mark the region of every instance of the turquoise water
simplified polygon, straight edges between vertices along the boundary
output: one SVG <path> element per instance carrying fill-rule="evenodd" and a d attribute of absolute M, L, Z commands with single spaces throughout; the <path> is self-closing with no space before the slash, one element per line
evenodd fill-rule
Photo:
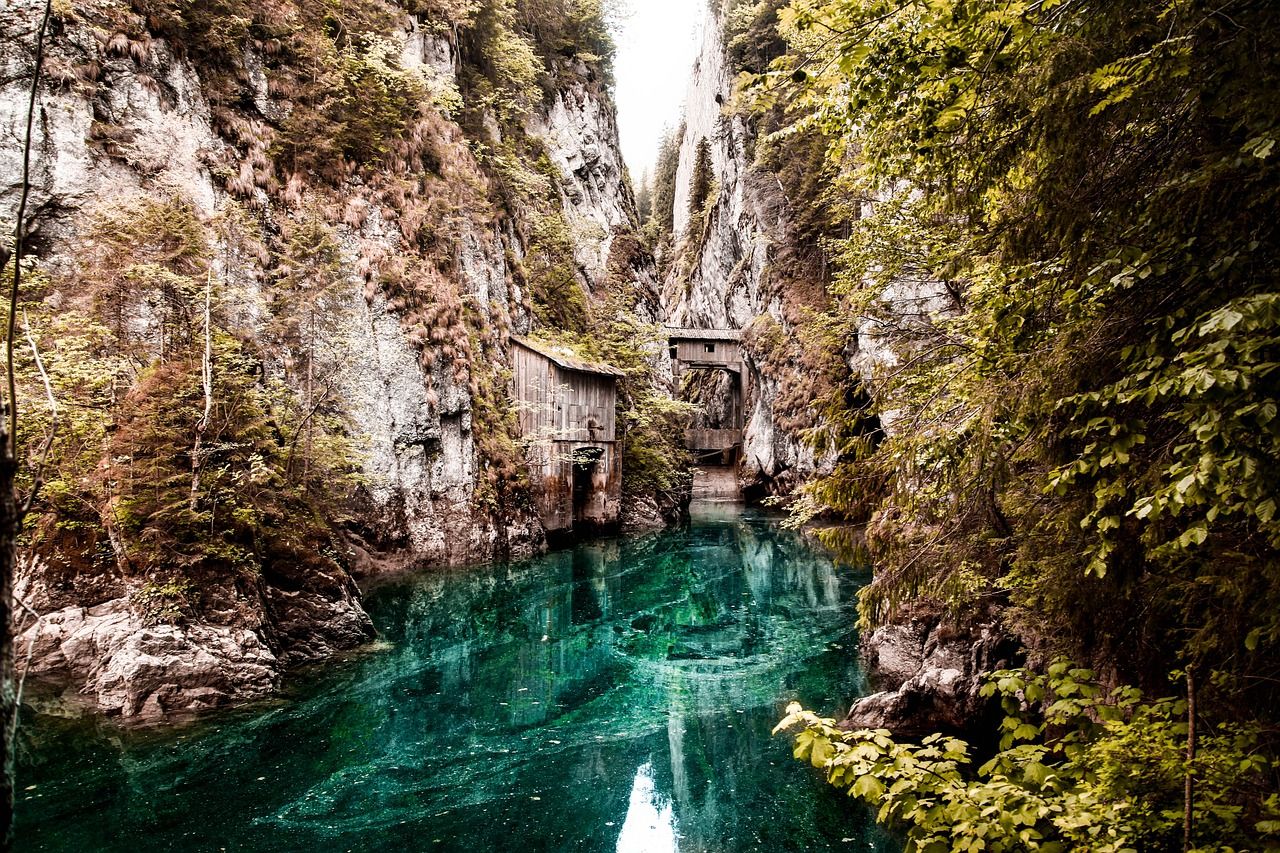
<path fill-rule="evenodd" d="M 379 587 L 365 599 L 384 642 L 369 652 L 307 672 L 286 699 L 176 729 L 129 730 L 107 723 L 38 718 L 30 724 L 19 774 L 18 851 L 616 851 L 620 853 L 892 850 L 866 814 L 791 759 L 788 740 L 769 733 L 791 698 L 833 713 L 862 686 L 854 652 L 852 599 L 864 576 L 838 568 L 802 539 L 757 513 L 705 508 L 687 529 L 635 541 L 598 541 L 520 564 L 422 576 Z"/>

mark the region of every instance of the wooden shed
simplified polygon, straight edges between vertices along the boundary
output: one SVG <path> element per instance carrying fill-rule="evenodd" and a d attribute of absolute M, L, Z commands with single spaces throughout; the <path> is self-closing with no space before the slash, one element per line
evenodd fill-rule
<path fill-rule="evenodd" d="M 711 454 L 720 454 L 724 459 L 741 447 L 743 428 L 743 400 L 744 396 L 741 334 L 739 330 L 723 329 L 700 329 L 667 327 L 667 334 L 673 374 L 677 380 L 690 371 L 723 371 L 733 378 L 730 419 L 727 427 L 716 429 L 691 429 L 686 432 L 686 448 L 702 457 Z"/>
<path fill-rule="evenodd" d="M 549 534 L 562 534 L 572 530 L 615 527 L 620 521 L 622 474 L 621 448 L 616 435 L 617 380 L 625 374 L 612 366 L 581 361 L 570 350 L 517 336 L 511 336 L 515 394 L 521 431 L 529 446 L 529 460 L 541 520 Z"/>

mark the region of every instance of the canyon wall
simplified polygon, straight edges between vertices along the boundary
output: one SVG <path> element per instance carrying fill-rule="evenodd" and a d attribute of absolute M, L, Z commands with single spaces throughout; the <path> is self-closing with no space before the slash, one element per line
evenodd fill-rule
<path fill-rule="evenodd" d="M 537 59 L 540 46 L 503 3 L 489 20 L 430 4 L 418 14 L 369 0 L 350 24 L 370 29 L 350 44 L 308 19 L 306 2 L 285 11 L 285 20 L 182 17 L 165 3 L 59 7 L 52 24 L 34 119 L 26 304 L 58 395 L 79 393 L 59 352 L 93 333 L 93 358 L 112 363 L 95 399 L 105 411 L 93 422 L 55 422 L 36 382 L 25 383 L 19 404 L 33 414 L 32 443 L 43 429 L 83 432 L 101 446 L 80 467 L 57 457 L 32 516 L 18 587 L 28 609 L 18 647 L 32 650 L 30 673 L 70 687 L 107 713 L 148 717 L 262 696 L 278 688 L 285 667 L 357 646 L 373 635 L 353 578 L 397 568 L 520 558 L 546 547 L 511 430 L 507 334 L 555 330 L 555 301 L 621 288 L 642 319 L 657 319 L 653 262 L 643 253 L 612 259 L 615 240 L 636 228 L 635 206 L 619 155 L 615 110 L 600 68 L 559 51 L 546 65 L 542 97 L 531 98 L 490 70 L 484 39 L 504 38 Z M 6 44 L 0 92 L 0 216 L 11 223 L 20 197 L 21 150 L 40 3 L 19 0 L 0 13 Z M 194 448 L 155 463 L 143 439 L 123 447 L 161 378 L 200 374 L 201 337 L 210 374 L 204 419 L 175 428 Z M 130 511 L 140 504 L 127 487 L 147 463 L 191 471 L 189 525 L 198 519 L 231 556 L 194 546 Z M 211 420 L 239 418 L 233 392 L 256 404 L 260 423 L 237 427 L 221 445 L 206 436 Z M 173 402 L 199 408 L 201 384 L 195 380 Z M 219 517 L 215 488 L 245 502 Z M 180 557 L 167 558 L 141 541 L 158 535 Z M 335 77 L 309 91 L 305 72 L 318 69 Z M 278 499 L 243 497 L 259 487 L 289 495 Z M 68 494 L 82 507 L 68 518 Z"/>
<path fill-rule="evenodd" d="M 797 332 L 812 312 L 826 306 L 822 272 L 808 263 L 795 263 L 804 240 L 795 233 L 791 205 L 805 199 L 790 199 L 777 173 L 756 161 L 757 118 L 734 106 L 736 80 L 741 69 L 733 67 L 726 45 L 723 21 L 713 10 L 708 12 L 701 49 L 692 73 L 686 97 L 675 192 L 673 263 L 664 283 L 664 306 L 670 326 L 744 330 L 744 429 L 739 476 L 748 494 L 786 494 L 812 476 L 831 470 L 832 454 L 804 443 L 800 432 L 812 425 L 813 388 L 804 387 L 813 373 L 805 359 Z M 712 189 L 701 209 L 692 195 L 700 147 L 709 153 Z M 707 410 L 724 409 L 723 391 L 694 395 Z"/>

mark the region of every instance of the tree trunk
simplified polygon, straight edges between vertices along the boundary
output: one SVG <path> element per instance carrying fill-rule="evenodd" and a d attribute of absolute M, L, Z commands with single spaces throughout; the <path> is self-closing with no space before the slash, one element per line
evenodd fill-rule
<path fill-rule="evenodd" d="M 1196 711 L 1196 689 L 1194 677 L 1194 667 L 1189 665 L 1186 671 L 1188 704 L 1187 708 L 1188 730 L 1187 735 L 1184 804 L 1184 851 L 1190 851 L 1193 847 L 1194 823 L 1194 799 L 1195 789 L 1194 766 L 1197 750 Z"/>
<path fill-rule="evenodd" d="M 309 412 L 314 412 L 315 407 L 314 396 L 315 323 L 315 311 L 313 306 L 309 316 L 309 328 L 308 357 L 306 386 L 307 408 Z M 306 423 L 306 432 L 305 453 L 303 467 L 303 486 L 305 490 L 309 477 L 310 465 L 313 452 L 313 427 L 314 419 L 309 417 Z"/>
<path fill-rule="evenodd" d="M 206 284 L 204 312 L 204 350 L 202 358 L 202 388 L 204 396 L 204 407 L 202 416 L 198 423 L 191 453 L 192 476 L 189 503 L 190 509 L 194 514 L 198 509 L 202 462 L 202 441 L 210 420 L 213 402 L 212 354 L 211 339 L 211 297 L 213 274 L 210 269 Z"/>
<path fill-rule="evenodd" d="M 16 383 L 13 357 L 15 344 L 16 318 L 21 287 L 22 255 L 26 235 L 25 216 L 30 189 L 30 169 L 34 115 L 44 57 L 45 39 L 52 13 L 51 0 L 46 0 L 37 34 L 23 145 L 22 186 L 14 222 L 13 271 L 5 345 L 7 373 L 7 411 L 0 412 L 3 423 L 0 427 L 0 737 L 3 741 L 2 770 L 0 774 L 0 851 L 6 853 L 11 849 L 14 801 L 14 743 L 18 711 L 16 693 L 13 628 L 13 594 L 16 538 L 19 522 L 19 509 L 15 492 L 15 475 L 17 467 L 17 420 Z"/>
<path fill-rule="evenodd" d="M 14 798 L 14 738 L 17 716 L 13 626 L 15 622 L 13 604 L 15 533 L 17 526 L 18 509 L 14 490 L 15 460 L 9 449 L 7 422 L 0 425 L 0 442 L 4 449 L 0 451 L 0 629 L 0 736 L 4 740 L 3 771 L 0 775 L 0 851 L 11 850 Z"/>

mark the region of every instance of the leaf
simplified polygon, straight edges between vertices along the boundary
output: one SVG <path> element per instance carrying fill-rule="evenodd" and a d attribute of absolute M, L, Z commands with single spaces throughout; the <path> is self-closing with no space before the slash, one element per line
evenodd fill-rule
<path fill-rule="evenodd" d="M 821 769 L 827 765 L 831 758 L 834 752 L 834 748 L 830 739 L 819 737 L 815 737 L 813 743 L 812 751 L 810 757 L 810 761 L 813 767 Z"/>
<path fill-rule="evenodd" d="M 1266 159 L 1272 151 L 1275 145 L 1275 139 L 1268 137 L 1254 137 L 1246 142 L 1242 149 L 1242 153 L 1253 156 L 1258 159 Z"/>
<path fill-rule="evenodd" d="M 1183 533 L 1177 541 L 1179 546 L 1184 549 L 1203 544 L 1208 539 L 1208 530 L 1202 525 L 1196 525 Z"/>
<path fill-rule="evenodd" d="M 1050 768 L 1038 762 L 1032 762 L 1024 768 L 1024 776 L 1027 781 L 1038 786 L 1042 786 L 1047 779 L 1050 773 Z"/>
<path fill-rule="evenodd" d="M 878 802 L 883 796 L 885 792 L 885 787 L 876 777 L 869 775 L 864 775 L 857 780 L 851 790 L 852 794 L 870 802 Z"/>
<path fill-rule="evenodd" d="M 1036 738 L 1040 733 L 1040 728 L 1035 725 L 1027 723 L 1022 723 L 1013 731 L 1012 736 L 1015 740 L 1030 740 Z"/>
<path fill-rule="evenodd" d="M 1275 499 L 1269 498 L 1256 506 L 1254 513 L 1258 519 L 1264 523 L 1268 523 L 1272 521 L 1275 516 L 1277 505 Z"/>

